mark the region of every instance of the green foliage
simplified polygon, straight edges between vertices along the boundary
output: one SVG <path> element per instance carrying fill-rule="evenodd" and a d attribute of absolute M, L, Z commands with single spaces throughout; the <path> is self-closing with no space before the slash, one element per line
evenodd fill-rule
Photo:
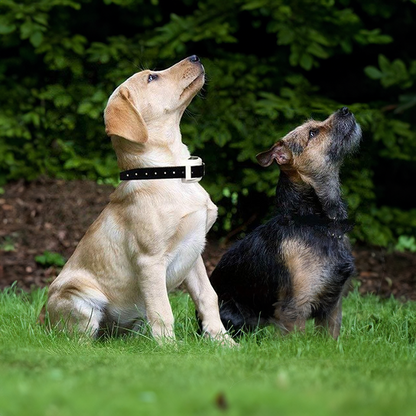
<path fill-rule="evenodd" d="M 0 240 L 0 250 L 6 252 L 15 251 L 16 249 L 13 237 L 9 236 L 6 236 L 1 239 Z"/>
<path fill-rule="evenodd" d="M 142 67 L 161 69 L 194 52 L 200 55 L 206 68 L 208 81 L 201 99 L 196 98 L 182 124 L 183 139 L 193 152 L 204 157 L 209 174 L 203 183 L 221 209 L 216 231 L 225 233 L 242 226 L 257 212 L 265 214 L 264 208 L 257 206 L 257 200 L 270 207 L 278 174 L 278 168 L 261 169 L 255 162 L 255 154 L 269 147 L 290 130 L 311 116 L 322 119 L 342 105 L 348 105 L 355 113 L 365 133 L 360 155 L 349 161 L 344 170 L 344 193 L 358 224 L 353 238 L 383 245 L 395 245 L 399 236 L 416 234 L 413 212 L 405 202 L 396 202 L 386 172 L 393 166 L 410 166 L 416 160 L 416 59 L 414 48 L 416 9 L 414 0 L 400 0 L 400 9 L 390 0 L 370 0 L 362 3 L 351 0 L 301 0 L 293 3 L 280 0 L 184 0 L 160 3 L 156 0 L 49 0 L 30 1 L 3 0 L 0 4 L 0 160 L 0 184 L 23 177 L 30 180 L 42 174 L 68 179 L 85 178 L 116 184 L 118 180 L 116 160 L 104 131 L 102 114 L 107 98 L 117 85 Z M 402 186 L 405 192 L 412 183 L 408 180 L 393 186 Z"/>
<path fill-rule="evenodd" d="M 383 87 L 389 87 L 393 85 L 397 85 L 404 89 L 411 87 L 414 83 L 416 79 L 416 60 L 411 62 L 409 70 L 401 59 L 395 59 L 394 61 L 390 62 L 384 55 L 380 54 L 378 59 L 379 69 L 373 66 L 369 66 L 365 68 L 365 71 L 368 76 L 373 79 L 380 80 Z"/>
<path fill-rule="evenodd" d="M 379 67 L 369 66 L 365 68 L 365 73 L 371 78 L 375 80 L 379 80 L 384 88 L 395 86 L 399 87 L 402 90 L 408 90 L 413 91 L 416 80 L 416 60 L 410 61 L 408 66 L 400 59 L 395 59 L 394 61 L 390 62 L 384 55 L 380 54 L 378 59 Z M 398 114 L 402 113 L 416 105 L 416 93 L 411 92 L 399 95 L 399 103 L 395 107 L 395 113 Z M 404 130 L 407 134 L 409 127 L 408 125 L 404 126 Z"/>
<path fill-rule="evenodd" d="M 54 266 L 63 267 L 65 264 L 66 260 L 63 256 L 58 253 L 48 251 L 44 251 L 43 255 L 41 255 L 35 256 L 35 261 L 39 264 L 43 265 L 44 266 Z"/>
<path fill-rule="evenodd" d="M 412 252 L 416 252 L 416 240 L 414 236 L 408 237 L 410 236 L 403 235 L 399 237 L 398 242 L 395 247 L 396 250 L 401 251 L 405 251 L 407 250 Z"/>

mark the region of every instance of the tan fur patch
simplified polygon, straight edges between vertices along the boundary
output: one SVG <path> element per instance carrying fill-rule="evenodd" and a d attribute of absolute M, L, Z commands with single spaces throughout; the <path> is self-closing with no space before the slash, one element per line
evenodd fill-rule
<path fill-rule="evenodd" d="M 287 266 L 292 279 L 293 295 L 294 301 L 297 308 L 307 307 L 313 301 L 317 293 L 317 289 L 320 285 L 320 277 L 323 267 L 323 265 L 319 258 L 313 253 L 310 247 L 300 240 L 294 238 L 284 240 L 282 244 L 282 252 L 283 258 Z M 305 310 L 305 313 L 309 313 L 310 311 Z"/>
<path fill-rule="evenodd" d="M 324 158 L 330 143 L 330 134 L 332 127 L 332 117 L 323 122 L 320 122 L 312 120 L 307 122 L 290 133 L 282 140 L 286 141 L 289 146 L 291 142 L 302 146 L 304 150 L 298 155 L 293 156 L 293 169 L 299 173 L 305 183 L 310 183 L 312 176 L 324 166 L 326 165 Z M 311 139 L 309 139 L 309 132 L 315 129 L 319 131 L 317 135 Z"/>

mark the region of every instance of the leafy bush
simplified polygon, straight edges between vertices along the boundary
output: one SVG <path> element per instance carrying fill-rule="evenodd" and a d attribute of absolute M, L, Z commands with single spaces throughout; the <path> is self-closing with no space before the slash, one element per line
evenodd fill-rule
<path fill-rule="evenodd" d="M 401 251 L 405 251 L 407 250 L 412 252 L 416 252 L 416 240 L 414 236 L 410 237 L 404 235 L 399 237 L 397 245 L 395 247 L 396 250 Z"/>
<path fill-rule="evenodd" d="M 344 169 L 344 192 L 357 223 L 354 238 L 382 245 L 396 244 L 398 237 L 415 235 L 416 228 L 412 176 L 415 172 L 416 144 L 416 59 L 414 48 L 416 7 L 414 0 L 385 0 L 301 0 L 294 2 L 279 0 L 237 0 L 228 2 L 216 0 L 164 2 L 141 0 L 3 0 L 0 5 L 0 95 L 0 183 L 23 177 L 30 180 L 42 174 L 68 179 L 81 178 L 117 183 L 116 161 L 103 128 L 102 112 L 108 96 L 118 84 L 142 67 L 163 68 L 194 52 L 202 57 L 209 78 L 202 97 L 194 101 L 182 124 L 183 138 L 193 152 L 203 157 L 207 164 L 208 176 L 203 183 L 221 209 L 216 231 L 245 230 L 247 224 L 256 224 L 267 213 L 279 173 L 277 168 L 262 169 L 255 163 L 254 154 L 269 147 L 292 128 L 311 116 L 323 119 L 340 106 L 348 104 L 365 131 L 362 150 Z M 389 172 L 398 172 L 395 179 Z"/>
<path fill-rule="evenodd" d="M 64 257 L 61 254 L 49 251 L 43 251 L 45 252 L 41 255 L 35 256 L 35 261 L 39 264 L 43 265 L 44 266 L 55 266 L 62 267 L 65 265 L 66 261 Z"/>

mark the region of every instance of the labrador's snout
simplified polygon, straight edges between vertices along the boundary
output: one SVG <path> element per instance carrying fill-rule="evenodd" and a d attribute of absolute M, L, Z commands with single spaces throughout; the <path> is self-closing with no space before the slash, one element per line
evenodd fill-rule
<path fill-rule="evenodd" d="M 188 60 L 193 63 L 200 63 L 200 59 L 197 55 L 193 55 L 189 57 L 188 56 Z"/>

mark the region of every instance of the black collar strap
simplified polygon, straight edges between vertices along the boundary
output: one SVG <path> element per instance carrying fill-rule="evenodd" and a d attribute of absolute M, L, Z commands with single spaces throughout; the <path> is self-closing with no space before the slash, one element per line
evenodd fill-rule
<path fill-rule="evenodd" d="M 120 180 L 136 180 L 159 179 L 165 179 L 182 178 L 182 182 L 189 183 L 200 181 L 205 174 L 205 165 L 202 160 L 202 159 L 196 156 L 191 156 L 189 159 L 185 160 L 183 166 L 146 168 L 141 168 L 124 171 L 120 173 Z"/>

